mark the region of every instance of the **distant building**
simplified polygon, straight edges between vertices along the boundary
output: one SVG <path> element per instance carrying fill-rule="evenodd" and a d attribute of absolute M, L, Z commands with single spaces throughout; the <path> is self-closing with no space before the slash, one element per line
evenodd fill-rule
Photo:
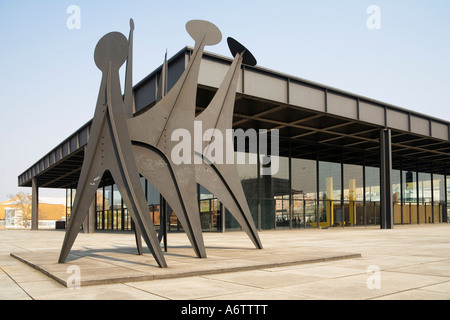
<path fill-rule="evenodd" d="M 29 228 L 31 227 L 31 215 L 28 217 L 24 217 L 23 214 L 22 209 L 17 206 L 17 197 L 0 203 L 0 228 L 12 229 Z M 39 229 L 54 229 L 56 221 L 65 220 L 66 216 L 66 210 L 65 205 L 61 204 L 53 203 L 51 199 L 46 200 L 41 198 L 41 202 L 39 204 Z M 29 212 L 31 213 L 31 204 L 29 204 L 30 209 Z"/>

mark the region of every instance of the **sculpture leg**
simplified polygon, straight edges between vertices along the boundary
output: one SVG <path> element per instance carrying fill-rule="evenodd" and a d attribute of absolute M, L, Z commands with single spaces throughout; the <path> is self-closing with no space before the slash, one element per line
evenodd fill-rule
<path fill-rule="evenodd" d="M 188 237 L 198 258 L 205 258 L 206 254 L 200 222 L 196 187 L 188 187 L 180 188 L 180 181 L 175 178 L 176 176 L 165 157 L 149 146 L 142 144 L 133 145 L 133 151 L 139 171 L 161 194 L 176 214 Z M 195 185 L 191 182 L 195 179 L 194 175 L 189 181 L 187 175 L 182 175 L 187 178 L 185 182 Z"/>
<path fill-rule="evenodd" d="M 85 219 L 88 214 L 89 208 L 96 193 L 100 180 L 99 178 L 98 182 L 85 188 L 77 190 L 74 202 L 73 209 L 71 214 L 69 223 L 66 232 L 63 244 L 60 254 L 58 262 L 61 263 L 65 262 L 70 251 L 76 238 Z"/>
<path fill-rule="evenodd" d="M 138 252 L 142 252 L 140 244 L 139 245 L 141 234 L 152 254 L 160 267 L 165 267 L 167 266 L 157 238 L 156 232 L 152 223 L 142 187 L 140 183 L 139 176 L 134 177 L 129 177 L 130 181 L 124 177 L 118 178 L 125 171 L 113 167 L 111 171 L 115 182 L 130 213 L 132 219 L 135 223 L 136 236 L 136 240 L 138 248 Z"/>
<path fill-rule="evenodd" d="M 135 240 L 138 253 L 138 255 L 142 255 L 143 254 L 142 241 L 142 236 L 140 232 L 136 226 L 133 220 L 132 219 L 133 230 L 134 228 Z"/>

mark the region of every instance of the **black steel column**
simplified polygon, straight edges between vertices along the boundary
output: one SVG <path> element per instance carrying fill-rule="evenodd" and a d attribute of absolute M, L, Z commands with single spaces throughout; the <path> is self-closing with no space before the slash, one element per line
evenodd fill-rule
<path fill-rule="evenodd" d="M 341 211 L 341 219 L 342 227 L 345 227 L 345 220 L 344 201 L 344 163 L 343 156 L 341 156 L 341 165 L 340 163 L 341 169 L 341 197 L 340 201 Z M 349 219 L 350 217 L 350 209 L 349 210 Z M 350 204 L 349 203 L 349 208 L 350 208 Z"/>
<path fill-rule="evenodd" d="M 320 159 L 319 152 L 316 146 L 316 217 L 317 229 L 320 229 L 320 214 L 319 210 L 320 206 L 320 196 L 319 198 L 320 193 L 320 189 L 319 182 L 320 184 L 319 178 L 320 170 L 319 166 Z"/>
<path fill-rule="evenodd" d="M 381 229 L 393 229 L 393 208 L 392 185 L 392 160 L 391 137 L 391 131 L 388 129 L 384 129 L 380 131 L 380 174 L 381 208 L 381 219 L 380 223 Z"/>
<path fill-rule="evenodd" d="M 367 226 L 366 211 L 366 169 L 365 160 L 366 156 L 364 153 L 363 160 L 363 214 L 364 226 Z"/>
<path fill-rule="evenodd" d="M 293 202 L 292 183 L 292 147 L 290 141 L 289 144 L 289 163 L 288 161 L 289 171 L 288 175 L 289 183 L 289 229 L 292 229 L 293 227 L 292 221 L 293 219 Z"/>
<path fill-rule="evenodd" d="M 39 198 L 39 191 L 38 182 L 36 177 L 32 177 L 32 205 L 31 226 L 31 230 L 38 230 L 38 218 Z"/>
<path fill-rule="evenodd" d="M 434 193 L 433 172 L 433 164 L 431 161 L 431 172 L 430 176 L 431 176 L 430 180 L 431 184 L 431 218 L 433 224 L 435 223 L 434 214 Z"/>
<path fill-rule="evenodd" d="M 417 218 L 417 224 L 420 224 L 420 201 L 419 190 L 420 192 L 419 185 L 419 181 L 420 183 L 419 176 L 419 171 L 417 161 L 416 163 L 416 198 L 417 208 L 416 212 Z"/>
<path fill-rule="evenodd" d="M 443 218 L 442 216 L 443 223 L 447 223 L 448 219 L 447 214 L 448 202 L 448 198 L 447 187 L 448 189 L 447 180 L 447 169 L 445 166 L 444 177 L 444 191 L 445 189 L 444 197 L 444 201 L 445 201 L 444 205 Z"/>
<path fill-rule="evenodd" d="M 401 163 L 400 176 L 400 197 L 401 215 L 401 224 L 404 225 L 404 202 L 403 185 L 403 163 Z"/>
<path fill-rule="evenodd" d="M 257 184 L 257 194 L 258 198 L 257 203 L 257 230 L 261 232 L 262 226 L 262 210 L 261 205 L 262 207 L 261 196 L 262 196 L 261 189 L 261 177 L 260 172 L 261 168 L 260 155 L 260 136 L 261 135 L 257 134 Z M 244 69 L 242 72 L 242 76 L 244 76 Z"/>

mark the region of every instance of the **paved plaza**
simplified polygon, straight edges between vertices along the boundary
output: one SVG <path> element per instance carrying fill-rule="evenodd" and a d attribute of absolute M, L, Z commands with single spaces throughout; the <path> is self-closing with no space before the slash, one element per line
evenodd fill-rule
<path fill-rule="evenodd" d="M 197 259 L 184 233 L 168 233 L 168 251 L 164 254 L 169 266 L 166 270 L 158 268 L 151 254 L 147 251 L 141 256 L 137 255 L 133 234 L 126 232 L 97 232 L 93 234 L 79 234 L 66 264 L 58 264 L 57 260 L 64 236 L 64 231 L 54 230 L 0 230 L 0 300 L 164 300 L 360 300 L 377 299 L 400 300 L 450 300 L 450 225 L 446 224 L 397 226 L 391 230 L 381 230 L 377 227 L 357 227 L 322 229 L 262 231 L 260 235 L 264 249 L 256 250 L 244 232 L 204 233 L 208 259 Z"/>

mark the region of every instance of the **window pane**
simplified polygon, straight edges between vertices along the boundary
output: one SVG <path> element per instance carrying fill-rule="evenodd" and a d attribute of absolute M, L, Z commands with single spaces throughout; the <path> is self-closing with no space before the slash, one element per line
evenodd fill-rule
<path fill-rule="evenodd" d="M 113 198 L 113 194 L 112 185 L 105 187 L 104 201 L 104 205 L 105 209 L 103 217 L 104 220 L 103 225 L 104 229 L 109 230 L 113 229 L 112 228 L 112 216 Z"/>
<path fill-rule="evenodd" d="M 366 203 L 365 207 L 366 215 L 366 224 L 371 225 L 375 225 L 380 223 L 379 218 L 380 220 L 380 175 L 379 168 L 375 167 L 370 167 L 366 166 L 365 169 L 365 178 L 366 182 L 365 191 Z"/>
<path fill-rule="evenodd" d="M 113 202 L 114 200 L 113 209 L 117 210 L 120 209 L 121 209 L 121 202 L 122 198 L 120 193 L 116 185 L 114 183 L 113 188 Z"/>
<path fill-rule="evenodd" d="M 106 210 L 110 210 L 112 209 L 113 201 L 113 196 L 112 187 L 111 185 L 109 186 L 105 186 L 104 191 L 105 189 L 104 200 L 104 209 Z"/>
<path fill-rule="evenodd" d="M 260 190 L 261 198 L 264 199 L 271 200 L 266 203 L 266 207 L 264 211 L 262 211 L 262 218 L 265 222 L 266 228 L 269 228 L 270 222 L 276 223 L 275 227 L 289 227 L 290 222 L 289 211 L 289 197 L 290 193 L 289 172 L 289 158 L 285 157 L 271 156 L 271 162 L 277 161 L 280 169 L 272 175 L 261 175 L 260 180 Z M 263 214 L 269 215 L 265 218 Z"/>
<path fill-rule="evenodd" d="M 261 179 L 260 183 L 261 189 L 261 198 L 270 199 L 274 199 L 274 197 L 279 196 L 289 195 L 290 191 L 289 186 L 289 158 L 285 157 L 277 157 L 279 164 L 279 170 L 273 175 L 261 175 Z"/>
<path fill-rule="evenodd" d="M 364 189 L 363 186 L 363 166 L 356 165 L 344 164 L 344 181 L 343 179 L 344 187 L 344 215 L 345 225 L 364 225 L 363 212 Z"/>
<path fill-rule="evenodd" d="M 442 223 L 445 215 L 445 192 L 444 175 L 438 174 L 434 174 L 433 177 L 433 211 L 432 209 L 433 217 L 433 223 Z"/>
<path fill-rule="evenodd" d="M 258 175 L 257 171 L 256 154 L 252 154 L 240 152 L 235 152 L 235 163 L 237 163 L 237 168 L 239 176 L 241 180 L 243 189 L 247 199 L 258 199 L 258 183 L 257 179 Z"/>
<path fill-rule="evenodd" d="M 401 224 L 403 221 L 402 216 L 401 195 L 401 177 L 400 170 L 394 170 L 396 169 L 392 170 L 392 186 L 393 200 L 394 220 L 394 224 Z"/>
<path fill-rule="evenodd" d="M 406 203 L 413 202 L 417 202 L 416 174 L 412 171 L 403 171 L 403 175 L 402 179 L 403 185 L 403 190 L 404 196 L 403 194 L 404 202 Z"/>
<path fill-rule="evenodd" d="M 341 204 L 341 164 L 339 163 L 320 161 L 319 164 L 319 219 L 321 227 L 341 225 L 343 218 Z"/>
<path fill-rule="evenodd" d="M 431 205 L 431 192 L 432 194 L 431 185 L 431 174 L 427 173 L 419 172 L 419 180 L 418 184 L 419 190 L 418 196 L 419 204 L 419 212 L 418 210 L 419 215 L 418 220 L 419 218 L 419 223 L 432 223 L 432 218 L 431 214 L 432 210 Z"/>
<path fill-rule="evenodd" d="M 292 168 L 292 183 L 291 181 L 292 189 L 292 227 L 296 228 L 317 227 L 316 218 L 316 198 L 317 194 L 316 173 L 316 161 L 303 159 L 291 158 Z"/>
<path fill-rule="evenodd" d="M 304 198 L 308 200 L 316 200 L 316 193 L 317 189 L 316 182 L 316 161 L 313 160 L 309 160 L 293 158 L 292 161 L 292 193 L 298 195 L 304 195 Z"/>
<path fill-rule="evenodd" d="M 148 187 L 147 192 L 147 201 L 149 205 L 159 205 L 160 203 L 160 194 L 158 190 L 149 182 L 146 183 L 148 184 L 147 187 Z"/>
<path fill-rule="evenodd" d="M 96 211 L 102 211 L 103 209 L 103 188 L 98 188 L 96 194 Z"/>

